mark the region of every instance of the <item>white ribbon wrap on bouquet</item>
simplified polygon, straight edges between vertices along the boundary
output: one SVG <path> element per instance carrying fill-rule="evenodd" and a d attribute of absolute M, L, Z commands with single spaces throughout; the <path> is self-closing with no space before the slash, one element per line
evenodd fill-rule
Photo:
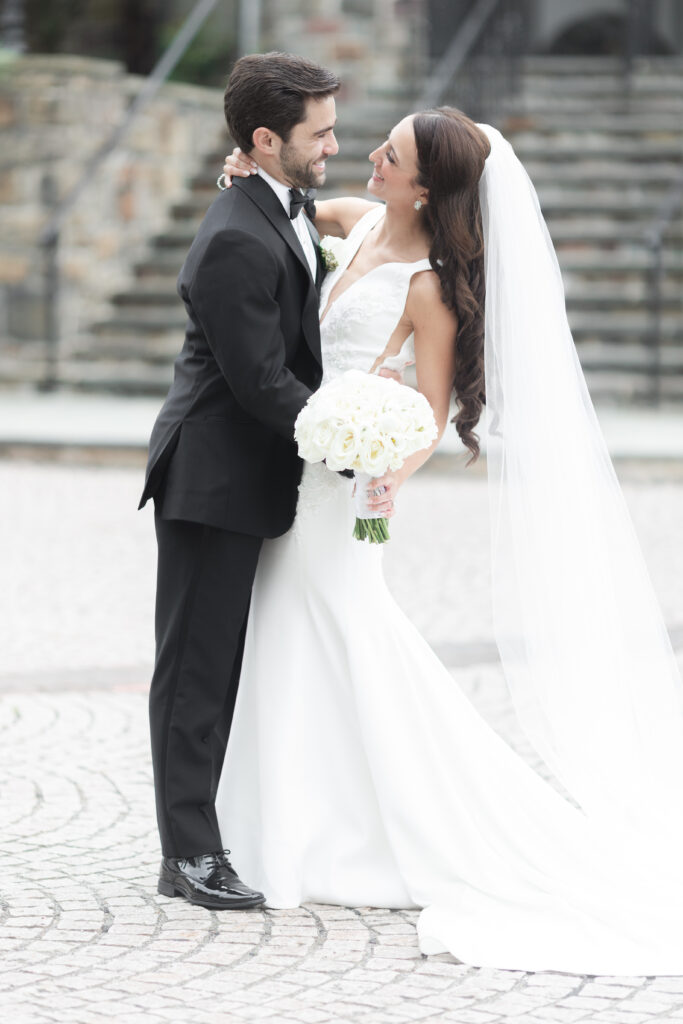
<path fill-rule="evenodd" d="M 369 499 L 368 492 L 369 485 L 373 477 L 369 474 L 354 470 L 355 484 L 354 502 L 357 519 L 377 519 L 384 518 L 384 514 L 371 509 L 368 504 Z"/>

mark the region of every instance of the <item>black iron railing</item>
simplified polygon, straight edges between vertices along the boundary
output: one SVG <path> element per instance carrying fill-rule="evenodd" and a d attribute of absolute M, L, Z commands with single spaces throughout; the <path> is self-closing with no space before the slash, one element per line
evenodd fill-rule
<path fill-rule="evenodd" d="M 649 328 L 647 338 L 650 351 L 649 372 L 651 385 L 650 390 L 650 399 L 653 404 L 660 405 L 662 398 L 662 385 L 664 369 L 662 354 L 663 339 L 662 334 L 663 286 L 665 274 L 664 259 L 664 246 L 667 232 L 683 208 L 683 168 L 680 174 L 672 184 L 667 195 L 646 235 L 646 243 L 650 256 L 650 266 L 648 272 L 648 312 Z"/>
<path fill-rule="evenodd" d="M 105 160 L 116 150 L 134 122 L 175 68 L 218 0 L 198 0 L 173 40 L 150 74 L 129 108 L 121 124 L 116 127 L 86 162 L 82 175 L 73 187 L 61 200 L 41 233 L 38 244 L 42 252 L 46 342 L 45 368 L 41 385 L 42 390 L 52 390 L 58 382 L 60 335 L 59 301 L 60 287 L 59 246 L 63 227 L 69 215 L 93 180 Z"/>
<path fill-rule="evenodd" d="M 420 108 L 429 108 L 445 103 L 457 106 L 475 120 L 495 123 L 500 120 L 506 100 L 518 91 L 520 58 L 526 47 L 527 33 L 526 0 L 477 0 L 466 15 L 445 54 L 437 63 L 425 83 L 420 99 Z"/>
<path fill-rule="evenodd" d="M 652 33 L 653 7 L 652 0 L 627 0 L 626 16 L 624 22 L 623 55 L 624 95 L 627 105 L 632 98 L 635 63 L 637 57 L 648 50 L 651 40 Z"/>

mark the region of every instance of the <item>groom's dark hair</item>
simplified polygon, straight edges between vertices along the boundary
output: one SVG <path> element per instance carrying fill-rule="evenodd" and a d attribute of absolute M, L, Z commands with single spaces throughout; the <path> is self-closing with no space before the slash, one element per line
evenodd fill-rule
<path fill-rule="evenodd" d="M 249 153 L 253 148 L 253 132 L 260 127 L 265 127 L 276 133 L 284 142 L 288 141 L 293 128 L 306 118 L 306 101 L 311 98 L 319 100 L 336 93 L 340 86 L 340 81 L 332 72 L 298 55 L 276 52 L 243 56 L 234 64 L 224 95 L 225 118 L 232 138 L 243 151 Z"/>

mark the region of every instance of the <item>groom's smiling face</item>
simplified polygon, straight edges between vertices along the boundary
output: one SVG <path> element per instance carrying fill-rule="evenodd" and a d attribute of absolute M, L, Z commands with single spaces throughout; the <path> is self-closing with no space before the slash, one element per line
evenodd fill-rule
<path fill-rule="evenodd" d="M 309 99 L 306 104 L 306 118 L 294 126 L 286 143 L 281 141 L 278 155 L 281 175 L 291 186 L 301 188 L 317 188 L 324 184 L 326 176 L 326 161 L 328 157 L 336 154 L 339 148 L 334 133 L 334 128 L 336 121 L 336 110 L 334 97 L 330 96 L 320 100 Z"/>

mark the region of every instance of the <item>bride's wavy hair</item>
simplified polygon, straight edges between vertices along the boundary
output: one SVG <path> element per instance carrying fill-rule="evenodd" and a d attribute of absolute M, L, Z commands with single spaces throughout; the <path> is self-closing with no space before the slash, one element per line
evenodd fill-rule
<path fill-rule="evenodd" d="M 467 466 L 479 456 L 479 438 L 474 432 L 485 401 L 484 340 L 484 315 L 485 289 L 483 233 L 478 186 L 490 148 L 489 139 L 470 118 L 455 108 L 441 107 L 414 114 L 413 123 L 417 152 L 417 183 L 429 191 L 429 199 L 422 212 L 432 241 L 429 254 L 430 264 L 439 277 L 443 301 L 457 315 L 456 367 L 453 385 L 458 410 L 453 420 L 460 438 L 472 454 Z"/>

